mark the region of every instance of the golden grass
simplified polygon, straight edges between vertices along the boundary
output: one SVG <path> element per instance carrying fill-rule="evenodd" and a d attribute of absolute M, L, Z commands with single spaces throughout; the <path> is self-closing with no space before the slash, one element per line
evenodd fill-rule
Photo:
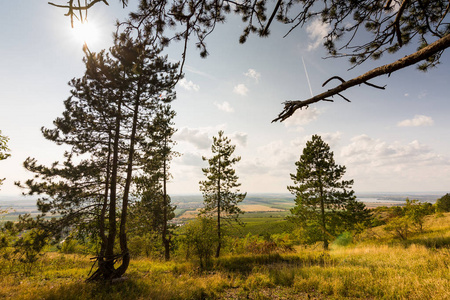
<path fill-rule="evenodd" d="M 145 259 L 133 259 L 126 275 L 127 279 L 113 284 L 84 283 L 91 266 L 89 257 L 77 255 L 66 255 L 55 253 L 47 253 L 38 264 L 31 276 L 26 277 L 17 271 L 10 273 L 0 270 L 0 299 L 164 299 L 362 299 L 450 299 L 450 247 L 440 243 L 441 247 L 434 248 L 420 242 L 426 239 L 450 237 L 450 213 L 439 217 L 429 216 L 425 228 L 426 232 L 413 237 L 418 241 L 409 244 L 386 242 L 388 235 L 370 243 L 366 242 L 352 247 L 336 247 L 325 253 L 319 250 L 298 248 L 297 253 L 282 255 L 240 255 L 223 257 L 215 261 L 215 268 L 207 272 L 200 272 L 193 263 L 172 261 L 167 263 Z"/>

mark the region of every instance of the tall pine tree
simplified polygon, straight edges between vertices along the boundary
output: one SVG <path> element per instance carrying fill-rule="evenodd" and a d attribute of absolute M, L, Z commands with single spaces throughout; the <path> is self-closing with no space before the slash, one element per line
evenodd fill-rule
<path fill-rule="evenodd" d="M 202 213 L 216 216 L 217 224 L 218 243 L 216 251 L 216 257 L 219 257 L 222 244 L 222 235 L 223 231 L 222 224 L 222 220 L 229 221 L 238 221 L 238 216 L 244 212 L 237 205 L 244 200 L 246 193 L 240 193 L 238 188 L 241 184 L 237 182 L 238 178 L 233 167 L 234 164 L 240 161 L 241 157 L 233 157 L 236 146 L 231 144 L 231 140 L 225 136 L 223 131 L 219 131 L 218 137 L 213 137 L 213 144 L 211 148 L 213 155 L 211 158 L 202 157 L 204 161 L 208 160 L 209 167 L 201 169 L 207 179 L 200 182 L 200 190 L 202 191 L 204 200 L 204 206 Z"/>
<path fill-rule="evenodd" d="M 37 180 L 28 180 L 25 184 L 29 190 L 29 194 L 41 194 L 45 196 L 38 201 L 38 206 L 42 213 L 59 214 L 61 217 L 46 225 L 56 233 L 65 227 L 90 223 L 95 233 L 99 236 L 101 247 L 97 256 L 98 268 L 91 276 L 91 280 L 119 278 L 126 272 L 130 258 L 127 242 L 127 219 L 130 193 L 133 189 L 133 173 L 143 168 L 140 158 L 145 151 L 139 143 L 147 134 L 147 125 L 154 117 L 155 109 L 161 101 L 167 103 L 174 99 L 175 94 L 172 90 L 177 77 L 177 64 L 169 64 L 166 57 L 159 56 L 161 49 L 153 48 L 146 37 L 136 39 L 126 34 L 118 34 L 115 40 L 115 44 L 108 52 L 92 53 L 85 49 L 86 56 L 84 60 L 86 68 L 85 75 L 81 78 L 72 80 L 70 84 L 73 88 L 71 96 L 65 102 L 65 110 L 62 117 L 55 119 L 55 129 L 43 129 L 44 137 L 58 144 L 68 145 L 70 150 L 65 153 L 65 160 L 61 165 L 57 162 L 49 167 L 39 165 L 35 159 L 28 158 L 24 166 L 36 174 Z M 116 253 L 116 240 L 119 240 L 120 253 Z M 116 261 L 121 261 L 119 267 L 115 266 Z"/>
<path fill-rule="evenodd" d="M 170 259 L 170 247 L 172 231 L 169 221 L 175 217 L 174 211 L 176 207 L 172 205 L 167 189 L 167 184 L 171 176 L 169 171 L 172 158 L 180 154 L 172 150 L 175 143 L 171 138 L 176 131 L 172 120 L 176 114 L 169 104 L 160 104 L 155 109 L 155 116 L 152 122 L 147 125 L 147 136 L 140 142 L 144 151 L 142 159 L 143 170 L 143 174 L 137 178 L 138 188 L 141 192 L 142 196 L 140 202 L 136 203 L 135 212 L 135 216 L 141 215 L 148 220 L 147 225 L 143 230 L 156 232 L 161 238 L 162 244 L 164 248 L 164 256 L 166 261 Z"/>
<path fill-rule="evenodd" d="M 355 224 L 365 222 L 369 216 L 367 211 L 363 203 L 357 202 L 352 189 L 353 180 L 342 180 L 346 170 L 345 166 L 337 165 L 334 160 L 334 155 L 329 146 L 317 135 L 313 135 L 312 140 L 307 142 L 299 161 L 296 162 L 297 170 L 296 174 L 291 174 L 291 178 L 295 185 L 288 186 L 288 190 L 295 196 L 295 207 L 291 209 L 293 219 L 299 222 L 305 231 L 310 242 L 322 241 L 324 250 L 328 249 L 330 240 L 334 239 L 341 231 L 352 229 Z"/>

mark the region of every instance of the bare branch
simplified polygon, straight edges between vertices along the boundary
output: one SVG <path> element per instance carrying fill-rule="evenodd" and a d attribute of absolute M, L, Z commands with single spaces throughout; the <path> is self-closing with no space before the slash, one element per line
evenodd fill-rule
<path fill-rule="evenodd" d="M 267 35 L 268 33 L 269 28 L 277 12 L 282 1 L 283 0 L 278 0 L 274 9 L 271 16 L 270 17 L 268 22 L 264 28 L 263 33 L 263 35 Z"/>
<path fill-rule="evenodd" d="M 292 116 L 295 111 L 310 104 L 325 100 L 329 97 L 332 97 L 350 88 L 364 83 L 373 86 L 372 84 L 367 83 L 367 81 L 374 78 L 382 75 L 389 74 L 417 63 L 430 57 L 450 47 L 450 34 L 448 34 L 431 44 L 414 53 L 409 55 L 390 64 L 373 69 L 360 76 L 344 82 L 338 86 L 325 92 L 315 96 L 306 100 L 292 100 L 284 102 L 284 110 L 271 122 L 283 121 Z M 342 80 L 342 78 L 334 76 L 333 78 Z M 331 80 L 330 78 L 327 82 Z"/>

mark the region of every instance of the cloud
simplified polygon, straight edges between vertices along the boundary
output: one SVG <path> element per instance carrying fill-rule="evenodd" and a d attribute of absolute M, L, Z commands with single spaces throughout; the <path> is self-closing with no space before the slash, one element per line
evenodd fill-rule
<path fill-rule="evenodd" d="M 413 127 L 426 126 L 430 126 L 434 124 L 434 122 L 432 118 L 428 116 L 422 115 L 414 115 L 416 116 L 412 119 L 409 119 L 401 121 L 397 123 L 397 126 L 402 127 Z"/>
<path fill-rule="evenodd" d="M 442 189 L 442 186 L 446 186 L 446 182 L 450 174 L 450 158 L 435 152 L 429 147 L 415 140 L 409 143 L 405 143 L 395 142 L 391 143 L 378 139 L 374 139 L 366 135 L 362 135 L 352 138 L 350 144 L 341 149 L 341 156 L 336 160 L 340 164 L 344 164 L 347 168 L 347 177 L 355 179 L 355 189 L 370 191 L 380 190 L 389 191 L 430 191 L 434 189 Z"/>
<path fill-rule="evenodd" d="M 420 144 L 416 139 L 408 144 L 402 144 L 398 142 L 390 144 L 384 141 L 377 139 L 373 139 L 366 135 L 361 135 L 353 138 L 348 146 L 342 148 L 341 154 L 347 162 L 356 165 L 364 165 L 364 167 L 385 167 L 391 169 L 393 168 L 397 170 L 408 168 L 414 168 L 420 165 L 436 166 L 437 165 L 450 165 L 450 161 L 438 154 L 432 152 L 428 146 Z"/>
<path fill-rule="evenodd" d="M 307 32 L 310 40 L 312 40 L 312 42 L 308 47 L 308 51 L 311 51 L 319 47 L 323 40 L 330 30 L 331 29 L 329 24 L 323 23 L 320 18 L 315 18 L 311 23 L 306 29 Z"/>
<path fill-rule="evenodd" d="M 241 172 L 250 176 L 266 176 L 272 180 L 277 180 L 284 177 L 288 179 L 289 175 L 295 168 L 294 162 L 299 159 L 298 158 L 301 151 L 298 147 L 287 146 L 283 141 L 280 140 L 274 141 L 262 146 L 258 147 L 250 157 L 244 158 L 241 163 L 240 170 Z"/>
<path fill-rule="evenodd" d="M 325 142 L 330 146 L 331 150 L 335 149 L 341 140 L 342 136 L 342 133 L 338 131 L 337 132 L 327 133 L 318 133 L 319 137 L 320 135 L 324 141 Z"/>
<path fill-rule="evenodd" d="M 184 127 L 177 131 L 174 136 L 174 139 L 178 141 L 185 141 L 190 143 L 194 145 L 199 149 L 205 149 L 209 148 L 212 142 L 210 138 L 209 139 L 208 134 L 206 131 L 202 131 L 198 129 L 193 129 Z"/>
<path fill-rule="evenodd" d="M 258 83 L 261 76 L 261 74 L 255 70 L 254 69 L 250 69 L 245 73 L 244 74 L 244 75 L 255 80 Z"/>
<path fill-rule="evenodd" d="M 196 92 L 200 90 L 200 89 L 199 85 L 194 84 L 192 81 L 189 81 L 184 78 L 179 81 L 180 86 L 184 88 L 185 90 L 190 91 L 196 91 Z"/>
<path fill-rule="evenodd" d="M 320 114 L 319 110 L 313 107 L 306 109 L 298 110 L 289 118 L 283 122 L 285 126 L 285 127 L 290 128 L 295 127 L 299 130 L 301 131 L 302 130 L 301 126 L 303 126 L 317 119 Z"/>
<path fill-rule="evenodd" d="M 187 152 L 182 155 L 180 159 L 180 164 L 182 165 L 189 166 L 193 166 L 197 167 L 205 165 L 204 164 L 202 159 L 202 155 L 201 155 L 197 153 Z"/>
<path fill-rule="evenodd" d="M 230 139 L 233 141 L 236 141 L 241 145 L 245 147 L 247 144 L 247 137 L 248 137 L 247 133 L 237 132 L 234 133 L 230 135 Z"/>
<path fill-rule="evenodd" d="M 229 113 L 234 112 L 234 110 L 229 103 L 230 102 L 224 101 L 223 103 L 219 103 L 215 102 L 214 104 L 221 110 Z"/>
<path fill-rule="evenodd" d="M 238 85 L 234 87 L 233 91 L 237 94 L 244 96 L 246 96 L 249 90 L 248 89 L 244 84 L 238 84 Z"/>

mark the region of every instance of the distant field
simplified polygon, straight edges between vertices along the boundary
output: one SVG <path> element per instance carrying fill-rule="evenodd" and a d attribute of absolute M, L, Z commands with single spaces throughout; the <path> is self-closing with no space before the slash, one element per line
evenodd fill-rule
<path fill-rule="evenodd" d="M 266 212 L 288 212 L 295 205 L 294 196 L 286 193 L 270 194 L 249 194 L 240 205 L 241 209 L 247 213 Z M 362 194 L 358 195 L 358 199 L 366 204 L 367 207 L 372 208 L 380 206 L 390 206 L 403 205 L 406 198 L 415 199 L 428 202 L 433 203 L 442 195 L 426 194 L 382 194 Z M 8 209 L 13 212 L 0 218 L 0 222 L 5 221 L 13 221 L 17 220 L 19 214 L 31 213 L 33 215 L 38 213 L 36 207 L 36 199 L 20 197 L 10 197 L 0 196 L 0 209 Z M 199 209 L 203 207 L 203 198 L 201 194 L 195 195 L 175 195 L 171 196 L 172 203 L 177 206 L 175 213 L 178 220 L 182 223 L 186 220 L 195 218 Z"/>

